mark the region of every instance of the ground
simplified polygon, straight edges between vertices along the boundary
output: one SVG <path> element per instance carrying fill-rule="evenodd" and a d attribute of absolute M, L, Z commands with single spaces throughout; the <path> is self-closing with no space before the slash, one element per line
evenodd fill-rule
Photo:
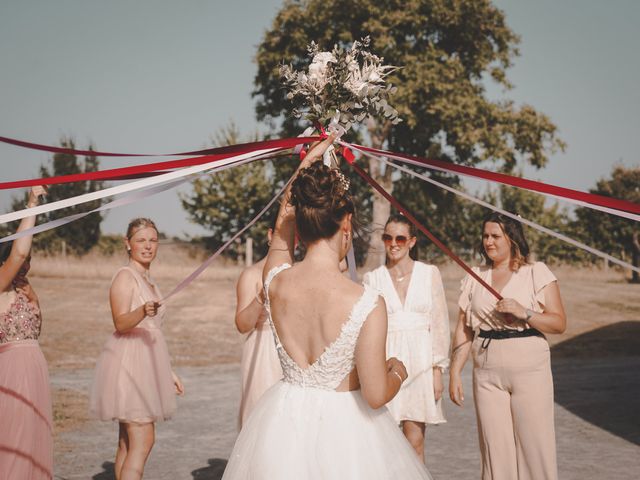
<path fill-rule="evenodd" d="M 556 418 L 560 479 L 633 478 L 632 472 L 640 471 L 640 418 L 636 412 L 640 385 L 637 374 L 640 356 L 640 285 L 628 284 L 622 272 L 563 267 L 551 267 L 558 278 L 570 325 L 563 335 L 550 336 L 556 395 Z M 170 301 L 164 329 L 175 366 L 185 381 L 187 393 L 179 402 L 179 412 L 174 419 L 158 426 L 157 442 L 150 458 L 145 479 L 219 479 L 236 436 L 236 417 L 239 394 L 239 360 L 243 338 L 233 327 L 235 300 L 234 286 L 241 267 L 218 263 Z M 55 471 L 57 479 L 111 479 L 117 426 L 87 419 L 87 395 L 96 359 L 112 327 L 107 296 L 111 277 L 124 258 L 89 257 L 82 260 L 35 257 L 32 282 L 40 298 L 44 316 L 41 344 L 49 364 L 54 392 L 55 449 Z M 477 479 L 479 460 L 470 384 L 470 370 L 464 372 L 468 402 L 462 410 L 446 400 L 448 424 L 427 430 L 427 455 L 429 468 L 436 479 Z M 181 250 L 164 247 L 152 273 L 166 293 L 202 261 Z M 456 265 L 444 265 L 442 269 L 452 325 L 455 320 L 459 280 L 464 274 Z"/>

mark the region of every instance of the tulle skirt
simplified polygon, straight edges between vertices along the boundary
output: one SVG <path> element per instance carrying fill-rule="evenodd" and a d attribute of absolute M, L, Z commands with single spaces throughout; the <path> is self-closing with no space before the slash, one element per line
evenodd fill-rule
<path fill-rule="evenodd" d="M 337 392 L 297 386 L 281 381 L 266 392 L 256 406 L 240 433 L 224 473 L 223 480 L 249 479 L 254 480 L 330 480 L 334 479 L 367 480 L 398 480 L 431 479 L 429 473 L 407 441 L 385 407 L 375 410 L 370 408 L 359 391 L 347 392 Z"/>
<path fill-rule="evenodd" d="M 30 480 L 51 479 L 53 475 L 53 453 L 51 396 L 48 371 L 45 359 L 36 339 L 0 344 L 0 479 L 21 479 Z"/>
<path fill-rule="evenodd" d="M 443 412 L 442 399 L 435 401 L 433 378 L 432 343 L 431 332 L 426 328 L 419 329 L 407 329 L 389 330 L 387 340 L 387 356 L 399 358 L 404 364 L 407 370 L 408 376 L 397 395 L 387 406 L 391 414 L 397 423 L 408 420 L 430 424 L 437 424 L 446 422 Z"/>
<path fill-rule="evenodd" d="M 273 334 L 269 324 L 265 322 L 248 334 L 243 347 L 241 364 L 242 380 L 242 396 L 238 421 L 240 429 L 246 421 L 257 402 L 266 391 L 282 378 L 282 371 L 276 349 Z"/>
<path fill-rule="evenodd" d="M 102 420 L 116 420 L 122 422 L 149 423 L 168 419 L 176 410 L 175 388 L 173 382 L 167 345 L 160 329 L 136 328 L 124 334 L 115 332 L 108 340 L 98 360 L 90 400 L 90 414 Z"/>

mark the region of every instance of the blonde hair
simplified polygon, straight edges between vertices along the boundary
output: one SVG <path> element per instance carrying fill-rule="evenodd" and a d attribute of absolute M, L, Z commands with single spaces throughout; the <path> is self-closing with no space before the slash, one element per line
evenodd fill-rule
<path fill-rule="evenodd" d="M 130 240 L 135 233 L 140 230 L 144 228 L 152 228 L 158 232 L 156 225 L 151 219 L 142 217 L 131 220 L 128 226 L 126 234 L 126 238 Z"/>

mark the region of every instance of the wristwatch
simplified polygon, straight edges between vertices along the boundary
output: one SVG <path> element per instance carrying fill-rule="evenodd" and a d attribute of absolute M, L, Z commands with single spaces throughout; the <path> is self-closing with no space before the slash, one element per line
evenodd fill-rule
<path fill-rule="evenodd" d="M 536 312 L 530 309 L 525 309 L 526 317 L 525 321 L 528 322 L 530 319 Z"/>

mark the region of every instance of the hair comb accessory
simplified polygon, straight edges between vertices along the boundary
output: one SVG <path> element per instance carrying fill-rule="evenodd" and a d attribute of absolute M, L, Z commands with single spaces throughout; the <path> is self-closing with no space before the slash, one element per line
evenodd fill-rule
<path fill-rule="evenodd" d="M 349 189 L 350 185 L 350 181 L 344 174 L 341 170 L 337 169 L 335 169 L 336 173 L 342 188 L 342 194 L 346 193 Z"/>

